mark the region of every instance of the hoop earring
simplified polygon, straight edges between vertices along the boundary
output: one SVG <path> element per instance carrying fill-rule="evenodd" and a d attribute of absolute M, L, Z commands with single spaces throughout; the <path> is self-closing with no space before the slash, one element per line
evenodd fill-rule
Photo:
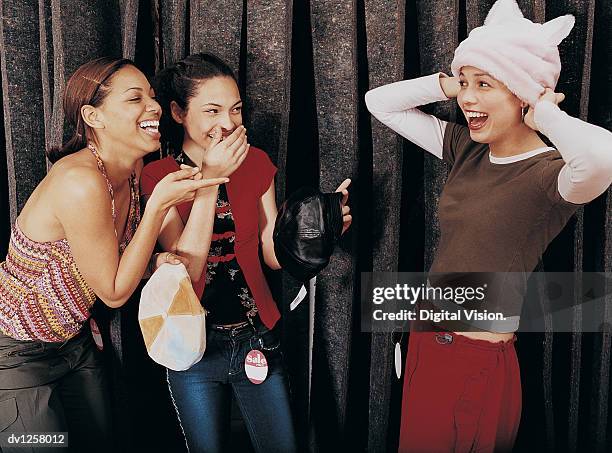
<path fill-rule="evenodd" d="M 525 109 L 526 108 L 521 108 L 521 122 L 524 123 L 524 119 L 526 114 Z"/>

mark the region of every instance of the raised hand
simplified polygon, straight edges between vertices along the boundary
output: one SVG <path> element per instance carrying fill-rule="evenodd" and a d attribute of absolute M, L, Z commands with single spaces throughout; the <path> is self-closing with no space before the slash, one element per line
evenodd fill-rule
<path fill-rule="evenodd" d="M 226 177 L 232 174 L 242 163 L 246 157 L 250 146 L 247 142 L 246 129 L 241 125 L 236 128 L 229 136 L 223 139 L 222 134 L 222 130 L 220 126 L 215 127 L 212 134 L 212 141 L 210 146 L 204 153 L 202 163 L 202 172 L 205 178 L 216 177 Z"/>
<path fill-rule="evenodd" d="M 450 77 L 443 73 L 440 73 L 439 82 L 442 89 L 447 98 L 456 98 L 458 95 L 461 88 L 458 77 Z"/>
<path fill-rule="evenodd" d="M 562 93 L 555 93 L 551 88 L 546 88 L 545 92 L 542 94 L 538 100 L 538 103 L 546 101 L 551 102 L 557 105 L 565 99 L 565 95 Z M 538 131 L 537 125 L 535 124 L 534 115 L 534 110 L 533 106 L 530 106 L 528 111 L 525 115 L 524 119 L 524 123 L 533 130 Z"/>
<path fill-rule="evenodd" d="M 198 190 L 207 187 L 218 185 L 229 181 L 228 178 L 223 177 L 203 179 L 199 169 L 195 167 L 182 168 L 182 169 L 166 175 L 155 187 L 147 203 L 163 211 L 168 209 L 174 205 L 193 200 Z"/>
<path fill-rule="evenodd" d="M 343 224 L 342 235 L 349 228 L 352 222 L 352 217 L 350 214 L 350 208 L 347 204 L 349 195 L 348 188 L 351 182 L 351 180 L 347 178 L 340 185 L 335 192 L 341 192 L 343 196 L 341 202 L 343 220 Z"/>

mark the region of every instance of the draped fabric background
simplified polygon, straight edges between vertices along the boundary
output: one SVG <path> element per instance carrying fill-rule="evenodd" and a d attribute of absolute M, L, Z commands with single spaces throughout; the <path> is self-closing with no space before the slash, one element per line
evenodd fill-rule
<path fill-rule="evenodd" d="M 61 105 L 66 79 L 83 62 L 103 54 L 131 57 L 148 74 L 194 51 L 211 50 L 226 59 L 240 76 L 250 142 L 267 151 L 279 169 L 276 184 L 278 202 L 301 185 L 310 184 L 330 192 L 346 177 L 352 177 L 351 204 L 355 221 L 317 285 L 311 402 L 308 406 L 308 303 L 289 314 L 287 307 L 300 285 L 281 273 L 270 273 L 270 281 L 283 312 L 281 331 L 286 361 L 290 372 L 295 414 L 301 446 L 316 451 L 394 451 L 397 447 L 402 383 L 392 375 L 392 335 L 360 333 L 359 312 L 359 271 L 420 271 L 430 266 L 438 237 L 435 206 L 447 171 L 443 164 L 402 140 L 367 114 L 362 96 L 371 87 L 436 71 L 449 71 L 454 49 L 473 27 L 480 25 L 494 0 L 0 0 L 0 55 L 4 127 L 0 139 L 6 159 L 0 159 L 0 253 L 5 254 L 12 222 L 48 168 L 42 149 L 60 143 L 66 133 Z M 516 451 L 610 451 L 612 447 L 612 418 L 609 413 L 611 331 L 601 334 L 520 334 L 517 345 L 522 368 L 524 408 Z M 183 451 L 184 446 L 168 395 L 163 371 L 146 357 L 136 320 L 138 294 L 122 310 L 109 311 L 99 306 L 97 316 L 104 320 L 117 432 L 117 451 Z M 519 0 L 525 16 L 542 21 L 570 12 L 576 16 L 576 28 L 561 46 L 563 66 L 559 89 L 568 96 L 562 107 L 571 114 L 612 130 L 612 3 L 604 0 Z M 579 211 L 546 253 L 540 269 L 562 271 L 612 271 L 612 196 L 609 192 Z M 447 102 L 430 109 L 445 119 L 456 119 L 456 104 Z M 237 420 L 232 443 L 244 445 L 244 433 Z M 612 313 L 605 310 L 602 320 L 611 325 Z M 409 337 L 401 339 L 404 352 Z"/>

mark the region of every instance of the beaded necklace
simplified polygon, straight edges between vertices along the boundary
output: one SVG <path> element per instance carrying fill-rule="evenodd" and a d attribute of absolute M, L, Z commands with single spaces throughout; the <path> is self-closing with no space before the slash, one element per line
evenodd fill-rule
<path fill-rule="evenodd" d="M 130 203 L 128 216 L 122 240 L 119 245 L 119 252 L 123 253 L 134 234 L 140 220 L 140 209 L 138 185 L 136 181 L 136 176 L 133 171 L 129 179 L 130 189 Z M 96 160 L 98 168 L 104 177 L 106 181 L 107 186 L 111 200 L 111 209 L 115 234 L 118 238 L 116 227 L 116 212 L 113 187 L 109 179 L 103 162 L 93 144 L 89 143 L 87 146 L 90 150 Z"/>

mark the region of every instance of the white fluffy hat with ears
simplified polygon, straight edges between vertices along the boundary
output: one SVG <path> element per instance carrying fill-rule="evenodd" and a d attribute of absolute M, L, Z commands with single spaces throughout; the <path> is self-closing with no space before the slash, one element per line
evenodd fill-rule
<path fill-rule="evenodd" d="M 561 65 L 557 46 L 572 30 L 575 20 L 572 15 L 561 16 L 543 24 L 535 23 L 524 17 L 515 0 L 498 0 L 493 6 L 488 14 L 483 26 L 473 29 L 468 36 L 456 49 L 451 66 L 453 75 L 458 76 L 462 66 L 472 66 L 482 70 L 506 85 L 509 90 L 522 100 L 533 106 L 546 88 L 555 88 L 560 73 Z"/>

